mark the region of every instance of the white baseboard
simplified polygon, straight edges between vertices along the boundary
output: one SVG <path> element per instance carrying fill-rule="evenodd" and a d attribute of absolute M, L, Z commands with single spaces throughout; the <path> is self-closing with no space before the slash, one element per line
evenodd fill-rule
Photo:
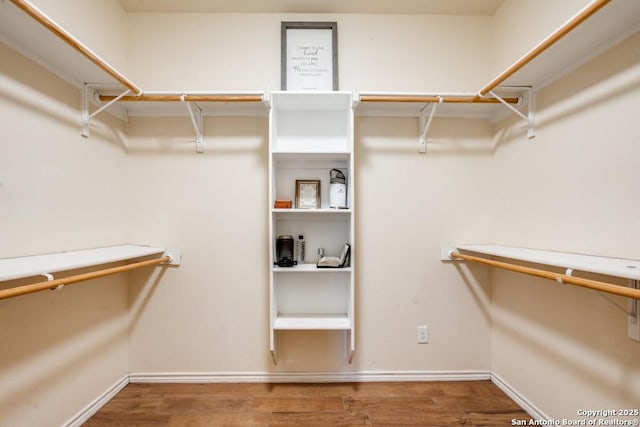
<path fill-rule="evenodd" d="M 529 414 L 534 420 L 548 420 L 552 419 L 549 417 L 515 389 L 497 374 L 493 372 L 491 374 L 491 381 L 506 394 Z"/>
<path fill-rule="evenodd" d="M 490 380 L 492 374 L 488 371 L 359 371 L 355 372 L 250 372 L 182 373 L 131 373 L 128 380 L 132 383 L 257 383 L 316 382 L 320 383 L 329 382 L 381 382 L 404 381 L 467 381 Z"/>
<path fill-rule="evenodd" d="M 75 427 L 80 426 L 85 422 L 107 403 L 117 394 L 129 384 L 129 375 L 127 375 L 112 385 L 103 393 L 83 409 L 79 413 L 64 424 L 65 427 Z"/>

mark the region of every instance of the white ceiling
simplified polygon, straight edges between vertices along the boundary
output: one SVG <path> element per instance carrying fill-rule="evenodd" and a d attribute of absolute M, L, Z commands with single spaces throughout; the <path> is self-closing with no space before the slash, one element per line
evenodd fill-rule
<path fill-rule="evenodd" d="M 195 12 L 224 13 L 373 13 L 418 14 L 469 15 L 483 15 L 492 16 L 504 0 L 179 0 L 118 0 L 126 12 L 164 12 L 177 13 L 184 12 L 191 13 Z"/>

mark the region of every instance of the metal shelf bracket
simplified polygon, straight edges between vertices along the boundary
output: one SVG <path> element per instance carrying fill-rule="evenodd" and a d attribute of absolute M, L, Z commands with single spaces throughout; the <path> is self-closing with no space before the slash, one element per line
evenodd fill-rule
<path fill-rule="evenodd" d="M 532 140 L 535 136 L 535 113 L 534 115 L 535 99 L 534 94 L 531 87 L 527 87 L 527 104 L 528 110 L 526 115 L 521 112 L 513 106 L 508 103 L 501 97 L 492 91 L 488 92 L 491 96 L 497 100 L 513 112 L 527 122 L 527 137 Z"/>
<path fill-rule="evenodd" d="M 81 137 L 88 138 L 90 134 L 90 127 L 91 119 L 110 107 L 120 100 L 124 96 L 128 95 L 131 91 L 128 89 L 112 100 L 102 106 L 92 113 L 89 113 L 90 103 L 91 98 L 95 96 L 95 93 L 90 84 L 84 84 L 82 91 L 81 114 Z"/>
<path fill-rule="evenodd" d="M 426 153 L 427 135 L 432 123 L 433 118 L 435 115 L 438 105 L 443 103 L 443 97 L 438 96 L 438 103 L 433 103 L 428 118 L 425 113 L 426 107 L 422 110 L 422 113 L 419 118 L 419 131 L 420 135 L 419 140 L 419 153 Z"/>
<path fill-rule="evenodd" d="M 183 94 L 180 98 L 182 103 L 184 104 L 191 119 L 196 135 L 195 143 L 196 145 L 196 153 L 204 153 L 203 121 L 203 116 L 202 109 L 196 105 L 192 107 L 190 102 L 185 100 L 185 95 Z M 194 114 L 194 107 L 196 111 Z"/>

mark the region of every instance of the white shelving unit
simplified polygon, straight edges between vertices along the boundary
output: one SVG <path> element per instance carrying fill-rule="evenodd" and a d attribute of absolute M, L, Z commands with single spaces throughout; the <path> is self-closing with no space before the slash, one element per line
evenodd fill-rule
<path fill-rule="evenodd" d="M 275 364 L 278 356 L 278 333 L 289 330 L 314 330 L 343 331 L 347 336 L 347 357 L 350 362 L 355 347 L 354 334 L 354 192 L 353 123 L 352 94 L 344 92 L 276 92 L 271 95 L 269 172 L 270 176 L 269 219 L 270 263 L 270 349 Z M 304 236 L 306 243 L 306 263 L 291 267 L 278 267 L 274 265 L 276 258 L 276 240 L 279 235 Z M 295 183 L 297 179 L 320 180 L 321 206 L 317 209 L 295 209 Z M 335 168 L 341 170 L 347 178 L 347 209 L 329 208 L 329 172 Z M 316 268 L 317 249 L 322 247 L 327 255 L 338 255 L 345 243 L 351 244 L 350 266 L 343 268 Z M 273 208 L 276 199 L 291 200 L 294 208 L 288 209 Z"/>
<path fill-rule="evenodd" d="M 48 274 L 75 269 L 91 267 L 116 262 L 125 261 L 148 256 L 165 254 L 165 248 L 131 245 L 114 246 L 90 249 L 30 256 L 0 259 L 0 281 L 5 281 Z"/>

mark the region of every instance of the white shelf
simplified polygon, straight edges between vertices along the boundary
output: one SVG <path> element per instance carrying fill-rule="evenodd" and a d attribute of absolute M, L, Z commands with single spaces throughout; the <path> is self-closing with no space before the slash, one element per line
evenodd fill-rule
<path fill-rule="evenodd" d="M 163 254 L 166 249 L 153 247 L 132 245 L 115 246 L 91 249 L 22 257 L 0 259 L 0 281 L 4 281 L 40 275 L 44 273 L 51 273 L 75 269 L 128 260 L 146 256 Z"/>
<path fill-rule="evenodd" d="M 361 102 L 355 110 L 356 116 L 365 117 L 419 117 L 424 114 L 425 108 L 427 113 L 430 111 L 429 103 L 421 102 Z M 442 117 L 473 118 L 491 120 L 504 115 L 509 111 L 504 105 L 497 103 L 443 103 L 438 105 L 435 116 Z M 503 91 L 499 91 L 501 96 L 521 96 L 521 90 L 516 93 L 506 93 Z M 417 96 L 424 95 L 422 96 L 434 95 L 430 93 L 423 94 L 417 93 L 411 93 L 411 95 Z M 392 92 L 388 95 L 394 95 Z"/>
<path fill-rule="evenodd" d="M 85 57 L 72 48 L 9 1 L 0 1 L 0 40 L 21 53 L 77 87 L 81 88 L 85 82 L 120 86 L 122 85 Z"/>
<path fill-rule="evenodd" d="M 352 272 L 351 267 L 335 268 L 318 268 L 315 264 L 309 263 L 301 265 L 296 265 L 292 267 L 280 267 L 274 266 L 273 271 L 277 273 L 348 273 Z"/>
<path fill-rule="evenodd" d="M 216 102 L 198 101 L 191 103 L 197 105 L 202 111 L 203 116 L 210 116 L 223 117 L 228 116 L 251 117 L 263 117 L 268 116 L 268 108 L 261 102 Z M 119 101 L 118 106 L 127 111 L 127 116 L 134 117 L 190 117 L 184 105 L 180 102 L 147 102 L 131 101 L 133 102 Z M 262 93 L 256 92 L 256 95 L 262 95 Z M 221 91 L 220 95 L 225 95 Z"/>
<path fill-rule="evenodd" d="M 545 52 L 522 68 L 512 76 L 502 83 L 503 86 L 531 86 L 536 90 L 553 82 L 639 30 L 640 1 L 634 0 L 624 0 L 620 1 L 612 1 L 546 50 Z"/>
<path fill-rule="evenodd" d="M 278 159 L 299 159 L 301 157 L 305 159 L 308 157 L 310 159 L 317 156 L 324 160 L 343 160 L 347 159 L 351 153 L 346 150 L 306 150 L 298 149 L 300 150 L 273 150 L 274 157 Z"/>
<path fill-rule="evenodd" d="M 275 319 L 274 326 L 274 330 L 351 330 L 351 322 L 346 314 L 337 314 L 333 315 L 329 314 L 294 314 L 290 315 L 280 315 Z"/>
<path fill-rule="evenodd" d="M 321 152 L 317 151 L 275 151 L 272 153 L 275 166 L 280 170 L 287 169 L 304 169 L 309 168 L 330 169 L 334 168 L 345 169 L 349 168 L 351 153 L 344 151 L 325 151 Z"/>
<path fill-rule="evenodd" d="M 351 92 L 342 91 L 316 92 L 292 91 L 274 91 L 272 94 L 272 106 L 279 111 L 288 111 L 296 113 L 307 112 L 332 111 L 340 111 L 338 110 L 348 111 L 352 108 L 351 99 Z M 310 92 L 313 96 L 310 97 Z"/>
<path fill-rule="evenodd" d="M 457 246 L 458 250 L 471 252 L 498 257 L 564 268 L 568 268 L 580 271 L 589 272 L 636 280 L 640 280 L 640 260 L 636 260 L 595 256 L 553 251 L 524 248 L 495 245 L 480 244 L 476 245 L 465 245 Z"/>
<path fill-rule="evenodd" d="M 316 214 L 325 215 L 330 215 L 351 214 L 351 209 L 324 208 L 320 209 L 306 209 L 284 208 L 275 208 L 271 211 L 278 214 L 301 215 L 318 215 Z"/>

